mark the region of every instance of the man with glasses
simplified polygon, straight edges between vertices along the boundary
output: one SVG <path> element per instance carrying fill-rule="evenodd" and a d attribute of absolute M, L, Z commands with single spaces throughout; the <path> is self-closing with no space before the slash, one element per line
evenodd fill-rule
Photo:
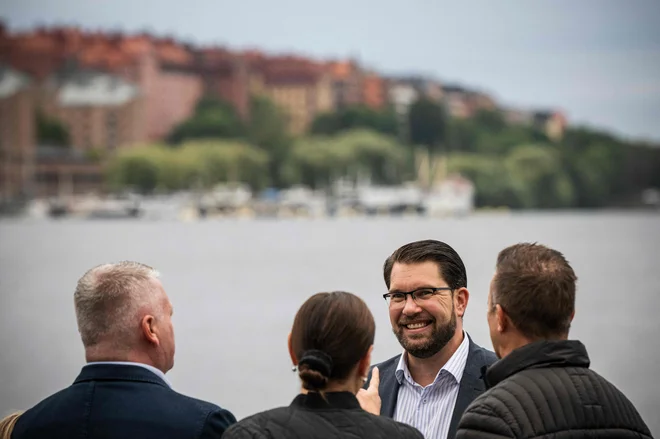
<path fill-rule="evenodd" d="M 468 405 L 485 390 L 481 369 L 496 361 L 496 356 L 491 352 L 476 345 L 464 331 L 462 319 L 468 304 L 469 296 L 465 266 L 454 249 L 440 241 L 426 240 L 407 244 L 395 251 L 384 263 L 384 280 L 389 292 L 383 295 L 388 304 L 391 324 L 404 352 L 378 365 L 378 373 L 374 375 L 374 386 L 369 387 L 370 379 L 358 396 L 364 408 L 370 406 L 366 400 L 381 398 L 380 414 L 408 424 L 420 430 L 427 439 L 454 437 L 459 419 Z"/>

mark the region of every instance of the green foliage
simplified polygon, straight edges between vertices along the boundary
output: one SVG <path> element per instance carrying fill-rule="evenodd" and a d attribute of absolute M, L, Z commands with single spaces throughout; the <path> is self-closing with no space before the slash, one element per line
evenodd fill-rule
<path fill-rule="evenodd" d="M 194 188 L 210 188 L 218 183 L 240 181 L 245 182 L 255 189 L 264 188 L 267 182 L 267 154 L 260 149 L 238 141 L 197 140 L 184 143 L 180 148 L 172 149 L 159 144 L 120 151 L 109 163 L 106 173 L 106 179 L 113 189 L 133 188 L 147 194 L 157 189 L 170 191 Z"/>
<path fill-rule="evenodd" d="M 515 149 L 504 158 L 493 155 L 456 153 L 449 156 L 448 168 L 450 172 L 457 172 L 472 180 L 475 185 L 477 205 L 493 207 L 507 206 L 513 208 L 535 208 L 568 207 L 573 203 L 574 195 L 572 183 L 561 167 L 561 158 L 558 151 L 546 145 L 523 145 Z"/>
<path fill-rule="evenodd" d="M 393 184 L 401 182 L 406 172 L 407 157 L 406 149 L 393 138 L 368 130 L 352 130 L 334 137 L 312 137 L 301 139 L 295 144 L 286 171 L 289 178 L 297 180 L 314 188 L 326 187 L 337 178 L 346 177 L 355 180 L 360 177 L 370 178 L 375 184 Z"/>
<path fill-rule="evenodd" d="M 564 208 L 568 207 L 595 208 L 614 204 L 623 199 L 638 196 L 644 188 L 660 186 L 660 178 L 654 179 L 653 175 L 660 175 L 660 149 L 649 146 L 627 144 L 607 133 L 584 128 L 569 128 L 561 140 L 553 142 L 539 129 L 531 125 L 504 124 L 500 114 L 492 112 L 479 112 L 472 119 L 449 120 L 449 141 L 454 152 L 450 161 L 453 170 L 460 171 L 474 181 L 476 186 L 476 201 L 478 206 L 508 206 L 514 208 Z"/>
<path fill-rule="evenodd" d="M 573 202 L 574 195 L 572 183 L 562 168 L 561 157 L 559 151 L 546 145 L 528 145 L 516 147 L 507 157 L 504 166 L 510 176 L 513 190 L 522 207 L 533 208 L 570 207 Z"/>
<path fill-rule="evenodd" d="M 151 151 L 135 149 L 123 151 L 109 163 L 106 169 L 106 179 L 110 188 L 114 190 L 119 190 L 124 188 L 128 188 L 136 190 L 142 193 L 148 193 L 153 191 L 157 187 L 159 175 L 158 161 L 156 155 L 159 152 L 155 150 L 150 154 Z"/>
<path fill-rule="evenodd" d="M 351 107 L 320 115 L 312 123 L 309 137 L 294 139 L 287 130 L 287 116 L 274 103 L 262 96 L 253 96 L 250 101 L 250 117 L 243 121 L 229 104 L 210 99 L 200 101 L 193 116 L 175 128 L 167 140 L 180 146 L 175 149 L 159 146 L 119 152 L 108 168 L 108 180 L 116 187 L 134 186 L 144 191 L 208 187 L 220 182 L 231 181 L 246 182 L 255 188 L 303 184 L 318 188 L 326 187 L 339 178 L 369 178 L 374 184 L 396 184 L 416 178 L 414 157 L 421 147 L 432 156 L 447 155 L 448 171 L 461 173 L 476 184 L 476 206 L 508 206 L 512 208 L 532 208 L 603 207 L 637 196 L 647 187 L 660 187 L 660 148 L 648 145 L 626 143 L 606 133 L 584 128 L 569 128 L 561 140 L 551 141 L 541 129 L 533 125 L 507 124 L 502 112 L 481 110 L 469 119 L 448 119 L 442 105 L 426 99 L 417 100 L 409 109 L 407 129 L 410 146 L 398 143 L 399 122 L 393 110 L 376 111 L 362 106 Z M 41 120 L 40 136 L 67 144 L 68 134 L 51 121 Z M 432 170 L 433 160 L 429 160 L 429 174 Z"/>
<path fill-rule="evenodd" d="M 278 187 L 286 185 L 287 181 L 284 175 L 283 167 L 291 148 L 293 141 L 287 130 L 288 119 L 284 112 L 268 99 L 261 96 L 252 96 L 250 103 L 250 118 L 247 124 L 246 138 L 249 143 L 262 149 L 268 156 L 268 175 L 271 185 Z"/>
<path fill-rule="evenodd" d="M 212 99 L 207 98 L 201 100 L 196 107 L 194 115 L 190 118 L 177 126 L 168 137 L 168 143 L 177 144 L 185 140 L 190 139 L 223 138 L 242 138 L 245 134 L 245 128 L 241 119 L 232 106 L 228 103 Z"/>
<path fill-rule="evenodd" d="M 448 172 L 453 173 L 459 173 L 473 182 L 475 186 L 475 203 L 479 206 L 495 207 L 506 206 L 514 208 L 522 207 L 523 202 L 519 198 L 519 192 L 514 189 L 515 184 L 500 162 L 497 157 L 471 153 L 455 153 L 448 156 Z"/>
<path fill-rule="evenodd" d="M 408 127 L 410 144 L 421 145 L 432 151 L 437 151 L 446 150 L 448 138 L 448 127 L 446 114 L 442 106 L 435 102 L 425 98 L 421 98 L 411 105 L 408 116 Z"/>
<path fill-rule="evenodd" d="M 381 111 L 375 110 L 365 106 L 351 106 L 334 112 L 321 114 L 314 120 L 309 131 L 313 135 L 331 135 L 346 131 L 360 128 L 372 130 L 387 135 L 397 136 L 398 132 L 398 122 L 395 112 L 390 108 Z"/>
<path fill-rule="evenodd" d="M 67 147 L 70 146 L 70 136 L 68 131 L 64 125 L 58 120 L 48 117 L 39 110 L 36 114 L 36 135 L 38 143 L 53 146 Z"/>

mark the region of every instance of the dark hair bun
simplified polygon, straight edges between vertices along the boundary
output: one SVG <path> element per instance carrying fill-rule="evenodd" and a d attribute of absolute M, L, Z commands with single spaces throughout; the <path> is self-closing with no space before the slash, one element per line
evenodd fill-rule
<path fill-rule="evenodd" d="M 303 383 L 303 387 L 308 390 L 317 391 L 321 390 L 325 388 L 332 373 L 333 365 L 332 358 L 325 352 L 318 350 L 307 350 L 300 359 L 298 366 L 299 370 L 299 375 Z"/>
<path fill-rule="evenodd" d="M 328 382 L 328 378 L 319 372 L 314 370 L 309 369 L 308 366 L 302 366 L 299 372 L 299 376 L 302 382 L 305 389 L 312 391 L 321 391 L 326 387 Z"/>

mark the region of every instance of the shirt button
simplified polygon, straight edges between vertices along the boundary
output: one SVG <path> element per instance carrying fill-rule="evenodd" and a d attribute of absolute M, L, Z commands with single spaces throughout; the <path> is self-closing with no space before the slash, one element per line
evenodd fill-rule
<path fill-rule="evenodd" d="M 424 398 L 423 403 L 427 403 L 427 400 L 425 399 Z"/>

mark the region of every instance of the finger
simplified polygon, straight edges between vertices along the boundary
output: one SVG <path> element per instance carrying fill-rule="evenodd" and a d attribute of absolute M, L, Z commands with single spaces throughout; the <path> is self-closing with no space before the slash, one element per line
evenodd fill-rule
<path fill-rule="evenodd" d="M 378 393 L 379 381 L 380 383 L 379 375 L 379 371 L 378 367 L 374 367 L 372 371 L 371 381 L 369 386 L 369 390 L 374 390 Z"/>

